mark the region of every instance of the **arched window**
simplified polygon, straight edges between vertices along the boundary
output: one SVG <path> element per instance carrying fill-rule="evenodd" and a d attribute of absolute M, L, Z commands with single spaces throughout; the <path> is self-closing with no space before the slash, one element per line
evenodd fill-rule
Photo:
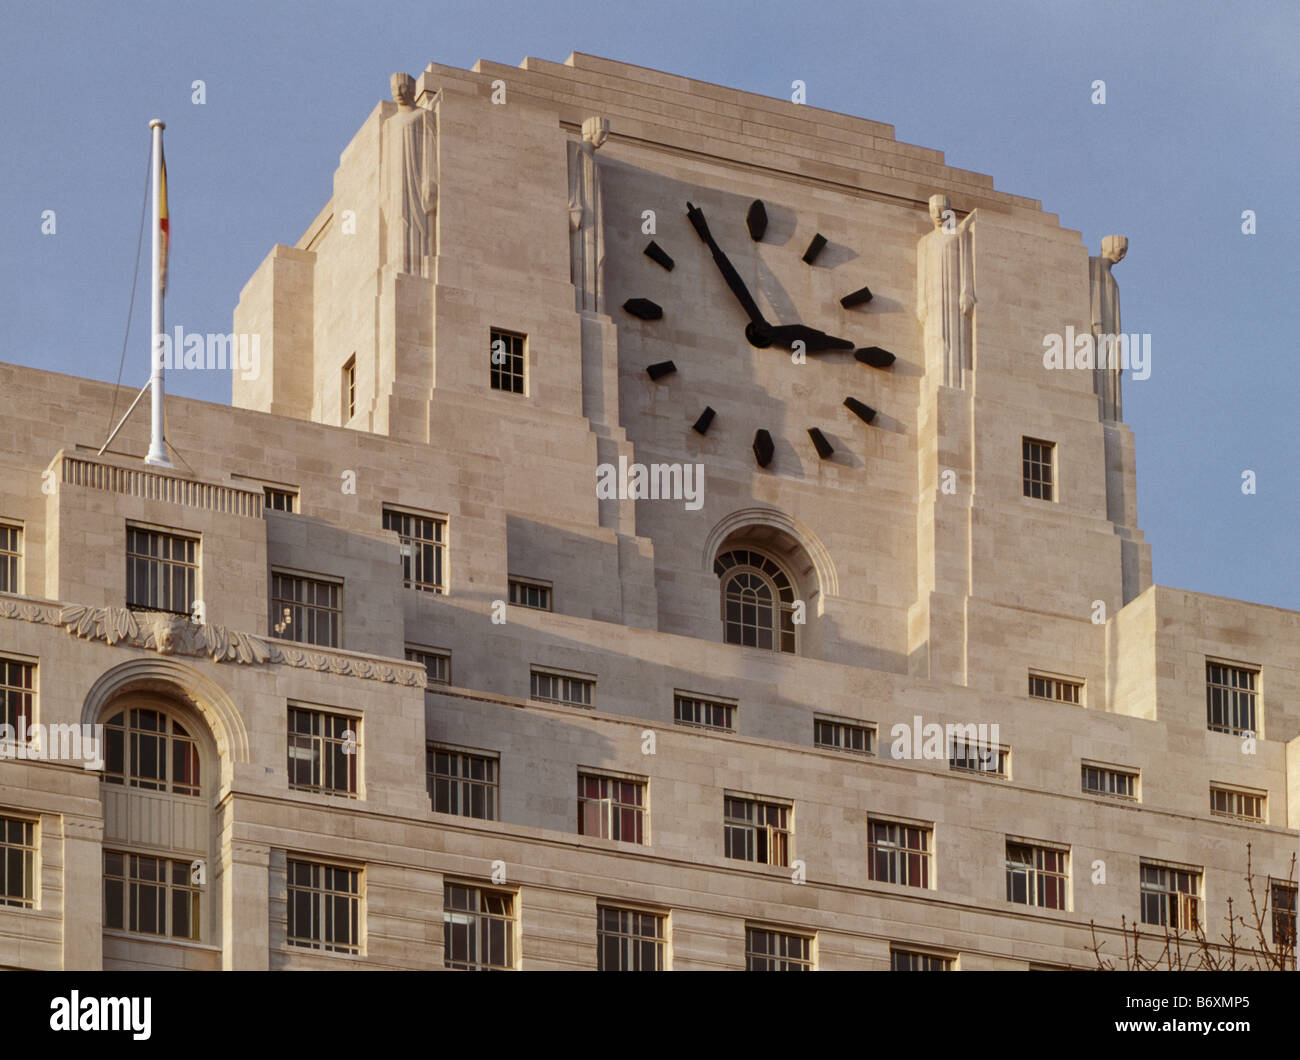
<path fill-rule="evenodd" d="M 200 795 L 200 764 L 196 741 L 179 721 L 160 711 L 146 708 L 131 708 L 111 716 L 104 724 L 105 762 L 102 778 L 105 782 L 153 791 L 193 796 Z"/>
<path fill-rule="evenodd" d="M 101 794 L 104 802 L 103 878 L 105 961 L 132 960 L 123 943 L 110 939 L 113 931 L 160 940 L 202 941 L 209 936 L 210 903 L 205 898 L 211 810 L 201 786 L 201 754 L 211 755 L 212 749 L 183 710 L 174 710 L 168 697 L 137 691 L 126 701 L 108 709 L 103 722 L 103 765 Z"/>
<path fill-rule="evenodd" d="M 714 564 L 714 571 L 720 577 L 721 605 L 725 642 L 793 653 L 797 650 L 794 618 L 795 588 L 784 570 L 768 556 L 750 549 L 735 549 L 719 555 Z"/>

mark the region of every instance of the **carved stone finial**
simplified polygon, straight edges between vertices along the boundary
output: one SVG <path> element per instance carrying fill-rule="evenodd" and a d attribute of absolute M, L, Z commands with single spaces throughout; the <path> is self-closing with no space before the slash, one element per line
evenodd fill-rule
<path fill-rule="evenodd" d="M 951 213 L 951 202 L 950 197 L 944 194 L 937 194 L 929 197 L 929 212 L 936 229 L 943 227 L 944 213 Z"/>
<path fill-rule="evenodd" d="M 403 107 L 411 107 L 414 102 L 415 80 L 408 74 L 399 72 L 393 74 L 390 79 L 390 86 L 393 100 Z"/>
<path fill-rule="evenodd" d="M 1128 237 L 1121 235 L 1111 235 L 1102 238 L 1100 256 L 1112 264 L 1117 264 L 1125 257 L 1128 247 Z"/>
<path fill-rule="evenodd" d="M 584 120 L 582 127 L 582 133 L 584 141 L 590 144 L 593 149 L 599 149 L 607 140 L 610 129 L 610 124 L 608 118 L 598 117 L 590 117 Z"/>

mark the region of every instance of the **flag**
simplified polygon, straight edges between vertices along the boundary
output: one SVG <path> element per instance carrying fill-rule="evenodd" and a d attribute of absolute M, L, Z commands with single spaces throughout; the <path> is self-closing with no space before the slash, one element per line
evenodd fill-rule
<path fill-rule="evenodd" d="M 160 157 L 161 161 L 160 180 L 159 214 L 158 222 L 161 235 L 160 242 L 159 279 L 160 289 L 165 290 L 167 271 L 167 258 L 169 246 L 169 224 L 167 194 L 167 181 L 165 160 L 160 147 Z"/>

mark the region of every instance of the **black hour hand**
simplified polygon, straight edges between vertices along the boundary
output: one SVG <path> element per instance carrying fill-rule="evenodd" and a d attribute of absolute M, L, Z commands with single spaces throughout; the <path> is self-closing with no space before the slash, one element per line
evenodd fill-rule
<path fill-rule="evenodd" d="M 766 330 L 766 334 L 776 344 L 789 348 L 797 341 L 803 342 L 805 352 L 819 352 L 829 350 L 845 350 L 854 348 L 854 342 L 832 336 L 815 328 L 800 324 L 772 326 Z"/>

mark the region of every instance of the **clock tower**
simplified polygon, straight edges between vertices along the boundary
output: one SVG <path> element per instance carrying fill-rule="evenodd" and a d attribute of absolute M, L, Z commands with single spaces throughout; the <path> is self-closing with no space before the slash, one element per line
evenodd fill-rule
<path fill-rule="evenodd" d="M 1093 330 L 1096 269 L 1082 240 L 1034 201 L 994 190 L 990 178 L 946 166 L 940 153 L 896 142 L 889 126 L 574 55 L 563 66 L 529 59 L 518 69 L 481 63 L 469 72 L 431 65 L 413 82 L 400 74 L 341 157 L 331 199 L 295 247 L 277 247 L 242 293 L 235 330 L 262 330 L 269 368 L 258 381 L 235 381 L 236 404 L 491 457 L 503 483 L 509 564 L 589 586 L 582 614 L 687 637 L 724 640 L 1009 694 L 1038 650 L 1024 632 L 1079 646 L 1074 669 L 1104 682 L 1105 621 L 1150 584 L 1149 551 L 1136 524 L 1133 435 L 1118 418 L 1117 377 L 1044 367 L 1045 336 Z M 603 468 L 700 468 L 702 503 L 595 488 Z"/>

